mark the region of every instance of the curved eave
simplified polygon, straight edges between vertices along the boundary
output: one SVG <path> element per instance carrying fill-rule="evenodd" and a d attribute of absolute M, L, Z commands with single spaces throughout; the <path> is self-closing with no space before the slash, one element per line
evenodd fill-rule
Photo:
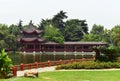
<path fill-rule="evenodd" d="M 33 34 L 34 33 L 39 34 L 43 32 L 44 31 L 36 31 L 38 30 L 30 31 L 25 31 L 25 30 L 20 33 L 22 33 Z"/>
<path fill-rule="evenodd" d="M 30 39 L 32 38 L 23 38 L 25 39 L 21 39 L 20 42 L 29 42 L 27 43 L 32 42 L 37 42 L 41 43 L 45 41 L 42 39 L 34 38 Z"/>

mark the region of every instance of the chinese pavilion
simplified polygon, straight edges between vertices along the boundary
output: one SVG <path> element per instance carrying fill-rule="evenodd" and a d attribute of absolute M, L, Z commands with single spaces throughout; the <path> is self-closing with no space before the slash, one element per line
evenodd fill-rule
<path fill-rule="evenodd" d="M 40 44 L 44 42 L 44 39 L 39 38 L 40 34 L 44 31 L 40 30 L 42 31 L 36 29 L 34 25 L 33 26 L 32 22 L 31 20 L 27 28 L 27 29 L 21 31 L 22 36 L 23 37 L 19 39 L 20 42 L 22 46 L 22 49 L 20 50 L 29 52 L 38 51 L 39 51 L 40 47 L 41 49 Z"/>
<path fill-rule="evenodd" d="M 61 44 L 53 42 L 47 42 L 43 39 L 40 38 L 40 36 L 43 31 L 41 30 L 37 30 L 33 24 L 32 21 L 31 21 L 28 26 L 27 29 L 21 31 L 22 35 L 22 38 L 19 39 L 20 44 L 21 42 L 22 47 L 21 51 L 24 52 L 45 52 L 43 53 L 52 52 L 52 53 L 55 52 L 53 53 L 57 52 L 55 53 L 60 52 L 93 52 L 93 49 L 92 51 L 91 47 L 96 46 L 106 46 L 107 44 L 108 43 L 98 42 L 64 42 L 64 44 Z"/>

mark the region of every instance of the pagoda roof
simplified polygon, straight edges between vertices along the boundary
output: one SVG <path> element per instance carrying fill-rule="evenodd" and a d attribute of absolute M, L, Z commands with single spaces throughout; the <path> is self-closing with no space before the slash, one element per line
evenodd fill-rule
<path fill-rule="evenodd" d="M 39 38 L 36 37 L 32 38 L 21 38 L 20 41 L 23 42 L 33 42 L 35 41 L 39 42 L 43 42 L 44 40 L 45 39 L 41 39 Z"/>
<path fill-rule="evenodd" d="M 33 24 L 31 20 L 29 24 L 27 27 L 28 28 L 20 32 L 23 33 L 29 33 L 27 34 L 35 33 L 39 34 L 43 32 L 42 30 L 37 30 L 35 26 Z"/>

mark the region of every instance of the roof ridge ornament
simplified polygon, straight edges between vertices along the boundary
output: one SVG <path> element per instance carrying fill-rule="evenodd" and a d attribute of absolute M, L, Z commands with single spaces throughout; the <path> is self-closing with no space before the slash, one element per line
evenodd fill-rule
<path fill-rule="evenodd" d="M 29 25 L 33 24 L 31 19 Z"/>

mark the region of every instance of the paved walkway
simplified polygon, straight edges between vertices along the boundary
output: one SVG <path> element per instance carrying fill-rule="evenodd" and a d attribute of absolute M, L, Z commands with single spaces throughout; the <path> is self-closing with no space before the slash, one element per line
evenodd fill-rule
<path fill-rule="evenodd" d="M 114 69 L 114 68 L 113 69 L 92 69 L 90 70 L 90 69 L 72 69 L 72 70 L 64 70 L 64 69 L 63 70 L 58 70 L 58 71 L 112 71 L 112 70 L 120 70 L 120 69 Z M 46 72 L 46 71 L 55 71 L 56 66 L 51 66 L 51 67 L 44 67 L 45 68 L 31 69 L 31 71 L 36 71 L 40 73 L 40 72 Z M 24 73 L 29 70 L 24 70 L 24 71 L 17 71 L 17 76 L 24 76 Z M 30 71 L 30 70 L 29 71 Z"/>
<path fill-rule="evenodd" d="M 40 72 L 53 71 L 54 71 L 56 66 L 50 66 L 52 67 L 47 67 L 35 69 L 31 69 L 31 71 L 36 71 L 40 73 Z M 24 76 L 24 73 L 29 70 L 25 70 L 23 71 L 17 71 L 17 76 Z"/>

